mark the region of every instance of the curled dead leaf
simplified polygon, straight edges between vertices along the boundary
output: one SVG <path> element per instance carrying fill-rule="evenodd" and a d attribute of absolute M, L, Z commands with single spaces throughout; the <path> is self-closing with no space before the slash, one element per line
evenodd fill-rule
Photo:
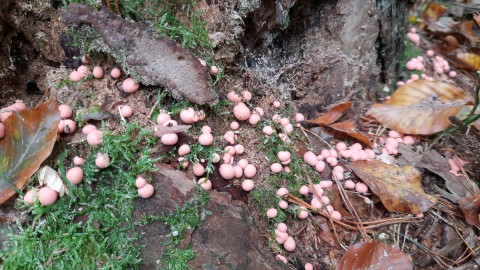
<path fill-rule="evenodd" d="M 374 104 L 366 114 L 373 116 L 382 124 L 396 131 L 409 134 L 416 134 L 429 135 L 443 130 L 452 125 L 448 118 L 457 114 L 466 103 L 473 102 L 473 98 L 467 95 L 457 88 L 447 83 L 418 80 L 413 82 L 405 84 L 395 91 L 389 100 L 381 104 Z"/>
<path fill-rule="evenodd" d="M 349 247 L 349 248 L 342 258 L 338 266 L 337 270 L 359 270 L 384 269 L 407 270 L 413 269 L 412 258 L 408 255 L 402 252 L 398 246 L 394 245 L 386 245 L 377 240 L 372 242 L 359 242 Z"/>
<path fill-rule="evenodd" d="M 0 171 L 6 176 L 8 183 L 0 179 L 0 204 L 12 196 L 15 192 L 9 185 L 14 185 L 17 189 L 21 189 L 27 181 L 38 169 L 43 161 L 50 155 L 56 140 L 58 124 L 60 120 L 60 114 L 58 110 L 58 101 L 51 99 L 32 109 L 28 109 L 13 113 L 4 123 L 6 131 L 5 137 L 0 142 Z"/>
<path fill-rule="evenodd" d="M 362 134 L 355 128 L 354 123 L 350 120 L 347 121 L 341 122 L 328 125 L 325 126 L 328 127 L 338 132 L 340 132 L 360 141 L 361 142 L 370 147 L 372 146 L 372 145 L 368 137 Z"/>
<path fill-rule="evenodd" d="M 364 181 L 367 185 L 380 199 L 388 211 L 393 212 L 416 214 L 424 212 L 436 204 L 437 198 L 424 192 L 421 183 L 421 176 L 419 171 L 412 167 L 408 166 L 400 167 L 393 165 L 386 164 L 377 160 L 372 160 L 368 161 L 358 161 L 352 162 L 349 166 L 358 177 Z"/>
<path fill-rule="evenodd" d="M 475 225 L 480 224 L 480 194 L 478 194 L 473 196 L 461 198 L 457 200 L 458 204 L 459 204 L 460 208 L 464 214 L 466 222 L 471 225 Z"/>
<path fill-rule="evenodd" d="M 474 70 L 480 70 L 480 55 L 473 53 L 461 53 L 457 54 L 457 60 L 460 62 L 456 65 L 459 67 Z"/>
<path fill-rule="evenodd" d="M 441 15 L 445 13 L 447 9 L 446 10 L 445 6 L 441 5 L 440 4 L 431 2 L 427 6 L 424 11 L 422 15 L 424 22 L 428 25 L 433 23 L 437 21 L 441 16 Z"/>
<path fill-rule="evenodd" d="M 45 185 L 58 192 L 60 197 L 64 196 L 66 194 L 68 195 L 69 192 L 65 184 L 61 178 L 57 171 L 48 166 L 43 166 L 39 171 L 39 181 L 40 185 Z"/>
<path fill-rule="evenodd" d="M 470 40 L 474 42 L 480 42 L 480 35 L 479 35 L 476 33 L 474 33 L 474 29 L 477 28 L 473 20 L 472 20 L 462 23 L 461 28 L 461 30 L 462 34 Z"/>
<path fill-rule="evenodd" d="M 448 35 L 443 38 L 443 44 L 444 45 L 440 46 L 441 51 L 447 52 L 451 51 L 456 50 L 459 46 L 457 38 L 451 35 Z"/>
<path fill-rule="evenodd" d="M 333 123 L 339 119 L 343 114 L 343 113 L 351 107 L 351 102 L 347 102 L 337 105 L 333 107 L 325 114 L 317 118 L 311 120 L 307 120 L 308 123 L 321 125 L 323 124 L 327 125 Z"/>

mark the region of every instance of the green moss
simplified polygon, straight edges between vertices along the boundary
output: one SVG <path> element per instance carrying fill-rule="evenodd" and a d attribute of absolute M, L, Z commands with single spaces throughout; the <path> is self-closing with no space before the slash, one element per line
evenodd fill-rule
<path fill-rule="evenodd" d="M 65 178 L 63 163 L 66 155 L 62 155 L 58 161 L 62 177 L 69 187 L 71 193 L 61 198 L 52 206 L 44 207 L 37 202 L 32 206 L 20 203 L 20 207 L 28 212 L 28 221 L 23 224 L 17 223 L 17 233 L 11 233 L 8 241 L 4 243 L 0 256 L 4 269 L 115 269 L 138 268 L 141 261 L 140 251 L 141 247 L 137 242 L 137 235 L 134 230 L 135 226 L 133 218 L 134 204 L 137 194 L 135 179 L 137 175 L 155 170 L 154 163 L 158 160 L 151 157 L 150 150 L 157 140 L 135 124 L 125 124 L 125 131 L 121 133 L 105 131 L 103 145 L 89 152 L 87 162 L 83 165 L 84 173 L 84 183 L 73 187 Z M 99 170 L 94 163 L 97 151 L 110 155 L 111 165 L 105 169 Z"/>

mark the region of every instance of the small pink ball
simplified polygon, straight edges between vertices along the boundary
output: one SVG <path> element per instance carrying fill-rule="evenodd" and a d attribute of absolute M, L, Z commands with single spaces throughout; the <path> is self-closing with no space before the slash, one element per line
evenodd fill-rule
<path fill-rule="evenodd" d="M 102 67 L 98 66 L 96 66 L 95 68 L 94 66 L 93 72 L 93 76 L 98 79 L 102 78 L 104 75 L 104 71 Z"/>
<path fill-rule="evenodd" d="M 243 99 L 246 101 L 250 101 L 252 99 L 252 95 L 251 92 L 247 91 L 243 91 L 242 94 Z"/>
<path fill-rule="evenodd" d="M 253 113 L 255 114 L 251 114 L 248 120 L 248 122 L 252 125 L 257 125 L 259 121 L 260 123 L 261 118 L 259 114 Z"/>
<path fill-rule="evenodd" d="M 240 144 L 238 144 L 234 146 L 235 153 L 238 154 L 239 154 L 239 155 L 244 153 L 244 146 Z"/>
<path fill-rule="evenodd" d="M 36 189 L 32 189 L 30 190 L 26 193 L 24 197 L 24 201 L 29 204 L 34 204 L 35 200 L 36 193 L 38 193 L 34 190 Z"/>
<path fill-rule="evenodd" d="M 161 140 L 162 144 L 167 145 L 175 145 L 178 141 L 178 135 L 174 133 L 168 133 L 161 136 Z"/>
<path fill-rule="evenodd" d="M 199 179 L 197 183 L 206 191 L 207 191 L 211 190 L 212 186 L 212 182 L 208 179 L 204 178 L 200 178 L 202 179 Z"/>
<path fill-rule="evenodd" d="M 277 173 L 281 172 L 283 168 L 281 164 L 279 163 L 273 163 L 271 166 L 271 171 L 275 173 Z"/>
<path fill-rule="evenodd" d="M 300 122 L 304 121 L 305 119 L 304 115 L 300 113 L 297 113 L 295 116 L 295 120 L 297 123 Z"/>
<path fill-rule="evenodd" d="M 82 129 L 82 133 L 86 135 L 88 135 L 91 131 L 96 130 L 97 130 L 96 126 L 92 125 L 93 124 L 89 124 L 85 126 Z"/>
<path fill-rule="evenodd" d="M 231 122 L 230 127 L 230 129 L 234 130 L 238 130 L 239 126 L 239 123 L 235 121 L 233 122 Z"/>
<path fill-rule="evenodd" d="M 205 170 L 203 166 L 201 164 L 197 163 L 195 164 L 193 164 L 193 171 L 194 175 L 198 176 L 202 176 L 205 172 Z"/>
<path fill-rule="evenodd" d="M 286 188 L 282 187 L 278 189 L 276 193 L 277 196 L 281 197 L 289 193 L 289 192 Z"/>
<path fill-rule="evenodd" d="M 96 166 L 101 169 L 106 168 L 108 165 L 109 167 L 110 160 L 108 156 L 106 154 L 98 153 L 97 157 L 95 161 Z"/>
<path fill-rule="evenodd" d="M 78 166 L 79 166 L 83 165 L 86 161 L 86 160 L 80 157 L 76 156 L 75 156 L 73 160 L 73 163 Z"/>
<path fill-rule="evenodd" d="M 87 135 L 87 142 L 92 146 L 96 146 L 101 144 L 103 140 L 103 132 L 99 130 L 91 130 Z"/>
<path fill-rule="evenodd" d="M 248 164 L 249 164 L 247 160 L 245 159 L 240 159 L 237 163 L 237 165 L 241 167 L 243 169 L 245 169 Z"/>
<path fill-rule="evenodd" d="M 123 81 L 122 88 L 126 93 L 133 93 L 137 91 L 139 89 L 140 85 L 140 84 L 136 82 L 133 78 L 129 77 L 130 78 L 127 78 Z"/>
<path fill-rule="evenodd" d="M 162 125 L 166 122 L 170 120 L 171 120 L 170 114 L 169 116 L 167 113 L 160 113 L 157 117 L 156 122 L 157 120 L 157 124 Z"/>
<path fill-rule="evenodd" d="M 235 172 L 234 167 L 228 164 L 222 164 L 219 169 L 220 174 L 222 177 L 223 178 L 227 180 L 233 179 L 235 175 Z"/>
<path fill-rule="evenodd" d="M 288 202 L 284 201 L 285 200 L 280 200 L 278 203 L 278 204 L 281 209 L 287 209 L 288 207 Z M 307 214 L 308 216 L 308 213 Z"/>
<path fill-rule="evenodd" d="M 278 213 L 277 209 L 273 208 L 271 208 L 267 210 L 267 217 L 270 218 L 274 218 L 276 217 Z"/>
<path fill-rule="evenodd" d="M 305 209 L 300 208 L 298 215 L 298 218 L 301 219 L 306 219 L 309 215 L 308 211 Z"/>
<path fill-rule="evenodd" d="M 218 67 L 214 66 L 211 66 L 210 73 L 215 76 L 219 73 L 219 71 Z"/>
<path fill-rule="evenodd" d="M 82 168 L 78 167 L 74 167 L 67 171 L 66 176 L 67 180 L 74 185 L 77 185 L 82 182 L 84 174 Z"/>
<path fill-rule="evenodd" d="M 241 102 L 241 97 L 237 94 L 234 92 L 232 91 L 227 94 L 227 99 L 232 102 L 237 103 L 237 102 Z"/>
<path fill-rule="evenodd" d="M 61 118 L 70 118 L 72 116 L 73 112 L 72 108 L 69 106 L 65 104 L 63 104 L 59 106 L 59 109 Z"/>
<path fill-rule="evenodd" d="M 275 101 L 274 100 L 273 105 L 275 108 L 279 108 L 281 105 L 279 101 Z"/>
<path fill-rule="evenodd" d="M 256 168 L 253 164 L 249 164 L 245 167 L 244 172 L 245 177 L 249 178 L 253 178 L 255 176 L 256 172 Z"/>
<path fill-rule="evenodd" d="M 307 195 L 309 194 L 309 190 L 308 186 L 304 185 L 300 187 L 299 192 L 299 193 L 303 195 Z"/>
<path fill-rule="evenodd" d="M 332 219 L 337 220 L 335 221 L 340 221 L 342 217 L 340 213 L 337 211 L 333 211 L 330 215 Z"/>
<path fill-rule="evenodd" d="M 130 106 L 126 105 L 125 105 L 121 107 L 120 111 L 122 116 L 126 118 L 127 118 L 133 115 L 133 110 Z"/>
<path fill-rule="evenodd" d="M 145 186 L 137 190 L 139 196 L 146 199 L 146 198 L 150 198 L 154 193 L 154 187 L 150 184 L 146 184 Z"/>
<path fill-rule="evenodd" d="M 136 178 L 135 184 L 138 189 L 142 188 L 147 184 L 147 180 L 144 178 L 140 176 Z"/>
<path fill-rule="evenodd" d="M 49 206 L 54 204 L 58 198 L 58 192 L 52 189 L 47 186 L 43 187 L 38 191 L 38 199 L 40 203 L 44 206 Z"/>
<path fill-rule="evenodd" d="M 273 133 L 273 130 L 271 126 L 265 126 L 262 131 L 265 135 L 269 136 L 270 135 Z"/>
<path fill-rule="evenodd" d="M 253 181 L 249 179 L 247 179 L 242 182 L 242 186 L 243 190 L 247 191 L 247 192 L 252 190 L 254 187 L 255 186 Z"/>
<path fill-rule="evenodd" d="M 64 132 L 68 134 L 71 134 L 75 132 L 76 128 L 76 124 L 73 120 L 69 119 L 63 120 L 64 122 Z"/>
<path fill-rule="evenodd" d="M 212 134 L 210 133 L 204 133 L 200 135 L 198 140 L 201 145 L 207 146 L 212 144 L 214 139 Z"/>
<path fill-rule="evenodd" d="M 69 76 L 70 81 L 76 82 L 80 82 L 82 79 L 83 78 L 81 74 L 77 71 L 72 71 Z"/>
<path fill-rule="evenodd" d="M 113 68 L 110 73 L 111 77 L 115 79 L 117 79 L 121 77 L 122 73 L 120 70 L 121 69 L 115 68 Z"/>
<path fill-rule="evenodd" d="M 355 184 L 355 190 L 360 193 L 364 193 L 368 192 L 368 186 L 366 184 L 358 182 L 358 183 Z"/>
<path fill-rule="evenodd" d="M 189 152 L 190 154 L 191 149 L 189 145 L 185 144 L 179 147 L 178 152 L 179 156 L 184 156 L 188 154 Z"/>
<path fill-rule="evenodd" d="M 244 121 L 250 118 L 251 112 L 249 108 L 242 103 L 240 103 L 235 106 L 233 111 L 236 118 L 241 121 Z"/>
<path fill-rule="evenodd" d="M 79 73 L 82 78 L 87 75 L 90 74 L 90 71 L 88 67 L 84 65 L 82 65 L 77 68 L 77 72 Z"/>
<path fill-rule="evenodd" d="M 346 189 L 354 189 L 356 186 L 355 182 L 351 181 L 353 180 L 348 180 L 346 181 L 345 181 L 344 185 Z"/>

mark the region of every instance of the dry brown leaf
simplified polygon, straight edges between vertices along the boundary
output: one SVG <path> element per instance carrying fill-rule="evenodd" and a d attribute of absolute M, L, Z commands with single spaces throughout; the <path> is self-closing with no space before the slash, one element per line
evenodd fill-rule
<path fill-rule="evenodd" d="M 453 32 L 456 27 L 456 26 L 460 23 L 455 21 L 450 17 L 442 17 L 435 22 L 428 25 L 428 29 L 433 32 L 443 33 L 444 34 Z"/>
<path fill-rule="evenodd" d="M 377 160 L 371 160 L 369 161 L 357 161 L 353 162 L 349 165 L 356 175 L 365 182 L 368 186 L 380 199 L 388 211 L 393 212 L 416 214 L 427 211 L 431 207 L 437 202 L 437 198 L 424 192 L 421 183 L 421 176 L 419 171 L 412 167 L 408 166 L 400 167 L 393 165 L 385 164 Z"/>
<path fill-rule="evenodd" d="M 69 192 L 69 191 L 65 184 L 61 178 L 57 171 L 48 166 L 43 166 L 39 171 L 39 184 L 41 185 L 45 185 L 54 190 L 58 192 L 60 197 L 63 197 L 66 193 L 68 196 Z"/>
<path fill-rule="evenodd" d="M 443 130 L 452 125 L 448 118 L 457 114 L 466 103 L 473 102 L 473 98 L 467 95 L 455 87 L 445 83 L 422 80 L 417 80 L 413 82 L 405 84 L 392 94 L 391 98 L 385 102 L 380 104 L 374 104 L 367 113 L 373 116 L 382 124 L 396 131 L 409 134 L 416 134 L 429 135 Z"/>
<path fill-rule="evenodd" d="M 354 126 L 353 122 L 350 120 L 342 122 L 341 122 L 328 125 L 324 125 L 338 132 L 340 132 L 358 140 L 370 147 L 372 145 L 368 137 L 362 134 L 358 131 L 356 129 Z"/>
<path fill-rule="evenodd" d="M 311 120 L 307 120 L 306 122 L 314 124 L 323 125 L 321 124 L 327 125 L 333 123 L 341 117 L 346 110 L 348 110 L 351 106 L 351 102 L 347 101 L 347 102 L 337 105 L 333 107 L 325 114 L 317 118 Z"/>
<path fill-rule="evenodd" d="M 480 70 L 480 55 L 473 53 L 461 53 L 457 54 L 457 60 L 460 62 L 456 65 L 459 67 L 475 70 Z"/>
<path fill-rule="evenodd" d="M 477 35 L 477 33 L 474 33 L 474 28 L 476 28 L 475 24 L 473 20 L 469 21 L 467 21 L 461 24 L 461 31 L 464 36 L 465 36 L 470 40 L 474 42 L 480 42 L 480 35 Z"/>
<path fill-rule="evenodd" d="M 8 117 L 4 123 L 6 131 L 5 137 L 0 140 L 0 171 L 4 174 L 7 179 L 8 183 L 0 178 L 0 204 L 4 202 L 16 192 L 9 185 L 14 185 L 17 189 L 21 189 L 28 179 L 37 171 L 41 164 L 50 154 L 56 140 L 58 125 L 60 118 L 60 114 L 58 110 L 58 104 L 56 100 L 50 99 L 34 109 L 28 109 L 17 112 Z"/>
<path fill-rule="evenodd" d="M 372 242 L 359 242 L 349 247 L 349 248 L 342 258 L 338 266 L 337 270 L 385 270 L 389 269 L 402 270 L 409 270 L 413 269 L 412 260 L 410 256 L 402 252 L 398 246 L 394 245 L 386 245 L 377 240 Z"/>
<path fill-rule="evenodd" d="M 459 46 L 457 38 L 451 35 L 448 35 L 443 38 L 443 45 L 439 46 L 441 51 L 446 52 L 452 51 L 458 48 Z"/>
<path fill-rule="evenodd" d="M 450 168 L 446 158 L 433 149 L 430 149 L 422 153 L 417 153 L 412 150 L 412 146 L 401 144 L 397 151 L 402 155 L 398 160 L 398 164 L 413 164 L 417 168 L 426 169 L 439 176 L 445 180 L 445 185 L 450 192 L 454 194 L 455 198 L 472 196 L 476 194 L 480 194 L 480 189 L 472 180 L 468 179 L 464 176 L 457 176 L 449 172 Z"/>
<path fill-rule="evenodd" d="M 461 209 L 465 216 L 466 222 L 471 225 L 475 225 L 480 223 L 479 217 L 480 211 L 480 194 L 478 194 L 474 196 L 461 198 L 457 201 Z"/>
<path fill-rule="evenodd" d="M 447 9 L 442 5 L 435 3 L 429 3 L 425 9 L 422 15 L 424 22 L 428 25 L 435 22 L 439 19 L 442 14 L 444 14 Z"/>

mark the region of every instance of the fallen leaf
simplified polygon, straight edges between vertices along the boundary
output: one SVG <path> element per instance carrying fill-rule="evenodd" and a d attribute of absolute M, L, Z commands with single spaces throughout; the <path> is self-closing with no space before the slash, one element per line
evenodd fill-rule
<path fill-rule="evenodd" d="M 447 52 L 452 51 L 458 48 L 459 46 L 457 38 L 451 35 L 448 35 L 443 38 L 443 44 L 439 46 L 440 50 L 444 52 Z"/>
<path fill-rule="evenodd" d="M 448 118 L 457 114 L 466 103 L 473 102 L 473 98 L 467 95 L 460 90 L 453 86 L 445 83 L 422 80 L 417 80 L 413 82 L 405 84 L 392 94 L 391 98 L 382 104 L 375 104 L 368 110 L 367 114 L 371 115 L 384 125 L 396 131 L 409 134 L 416 134 L 429 135 L 443 130 L 452 125 Z"/>
<path fill-rule="evenodd" d="M 87 109 L 79 110 L 77 113 L 76 119 L 79 121 L 83 122 L 91 120 L 98 120 L 98 121 L 116 117 L 113 114 L 101 108 L 95 107 Z"/>
<path fill-rule="evenodd" d="M 168 133 L 177 133 L 182 132 L 187 130 L 192 126 L 190 125 L 186 125 L 168 126 L 156 125 L 153 129 L 153 134 L 158 137 L 160 137 Z"/>
<path fill-rule="evenodd" d="M 471 225 L 475 225 L 480 223 L 479 217 L 480 211 L 480 195 L 476 195 L 474 196 L 473 196 L 461 198 L 457 201 L 460 207 L 465 216 L 466 222 Z"/>
<path fill-rule="evenodd" d="M 480 70 L 480 55 L 473 53 L 461 53 L 457 54 L 457 59 L 459 62 L 457 65 L 458 67 L 475 70 Z"/>
<path fill-rule="evenodd" d="M 54 190 L 58 192 L 60 197 L 64 196 L 64 194 L 68 194 L 69 192 L 65 184 L 61 178 L 57 171 L 48 166 L 43 166 L 39 171 L 39 181 L 40 185 L 45 185 Z"/>
<path fill-rule="evenodd" d="M 463 176 L 457 176 L 449 172 L 450 168 L 446 158 L 433 149 L 430 149 L 420 154 L 413 151 L 411 146 L 404 145 L 400 145 L 398 152 L 402 155 L 398 160 L 399 164 L 407 164 L 401 160 L 405 160 L 417 168 L 426 169 L 444 179 L 447 189 L 458 198 L 461 197 L 471 196 L 476 194 L 480 194 L 480 190 L 476 184 L 472 181 Z"/>
<path fill-rule="evenodd" d="M 377 240 L 372 242 L 359 242 L 349 247 L 349 248 L 342 258 L 338 266 L 337 270 L 373 270 L 371 269 L 380 270 L 392 269 L 399 270 L 409 270 L 413 269 L 412 260 L 410 256 L 402 252 L 398 246 L 394 245 L 386 245 Z"/>
<path fill-rule="evenodd" d="M 480 35 L 479 35 L 476 33 L 474 33 L 474 29 L 477 28 L 473 20 L 472 20 L 462 23 L 461 28 L 461 30 L 462 34 L 470 40 L 474 42 L 480 42 Z"/>
<path fill-rule="evenodd" d="M 437 198 L 424 192 L 421 183 L 421 177 L 420 172 L 410 166 L 399 167 L 394 165 L 389 165 L 377 160 L 372 160 L 368 161 L 358 161 L 352 162 L 349 166 L 359 178 L 363 180 L 367 185 L 380 199 L 388 211 L 393 212 L 417 214 L 427 211 L 431 207 L 437 202 Z"/>
<path fill-rule="evenodd" d="M 58 110 L 58 104 L 56 100 L 50 99 L 34 109 L 26 109 L 13 114 L 4 122 L 6 133 L 4 138 L 0 140 L 0 171 L 6 176 L 8 183 L 5 181 L 0 181 L 0 204 L 4 202 L 12 196 L 15 192 L 9 185 L 14 185 L 17 189 L 21 189 L 28 179 L 37 171 L 41 164 L 50 154 L 56 140 L 58 124 L 60 120 L 60 114 Z"/>
<path fill-rule="evenodd" d="M 455 27 L 460 23 L 455 21 L 450 17 L 442 17 L 435 22 L 428 25 L 428 29 L 433 32 L 443 33 L 444 34 L 453 32 Z"/>
<path fill-rule="evenodd" d="M 424 21 L 427 25 L 431 24 L 435 22 L 439 19 L 442 14 L 444 14 L 447 9 L 442 5 L 435 3 L 429 3 L 425 9 L 422 15 Z"/>
<path fill-rule="evenodd" d="M 338 132 L 340 132 L 358 140 L 370 147 L 372 146 L 372 145 L 368 137 L 362 134 L 358 131 L 356 129 L 352 121 L 348 120 L 348 121 L 341 122 L 328 125 L 324 125 Z"/>
<path fill-rule="evenodd" d="M 327 125 L 333 123 L 341 117 L 345 111 L 349 109 L 351 106 L 351 102 L 347 102 L 337 105 L 333 107 L 325 114 L 317 118 L 311 120 L 307 120 L 306 122 L 319 125 L 323 124 Z"/>

